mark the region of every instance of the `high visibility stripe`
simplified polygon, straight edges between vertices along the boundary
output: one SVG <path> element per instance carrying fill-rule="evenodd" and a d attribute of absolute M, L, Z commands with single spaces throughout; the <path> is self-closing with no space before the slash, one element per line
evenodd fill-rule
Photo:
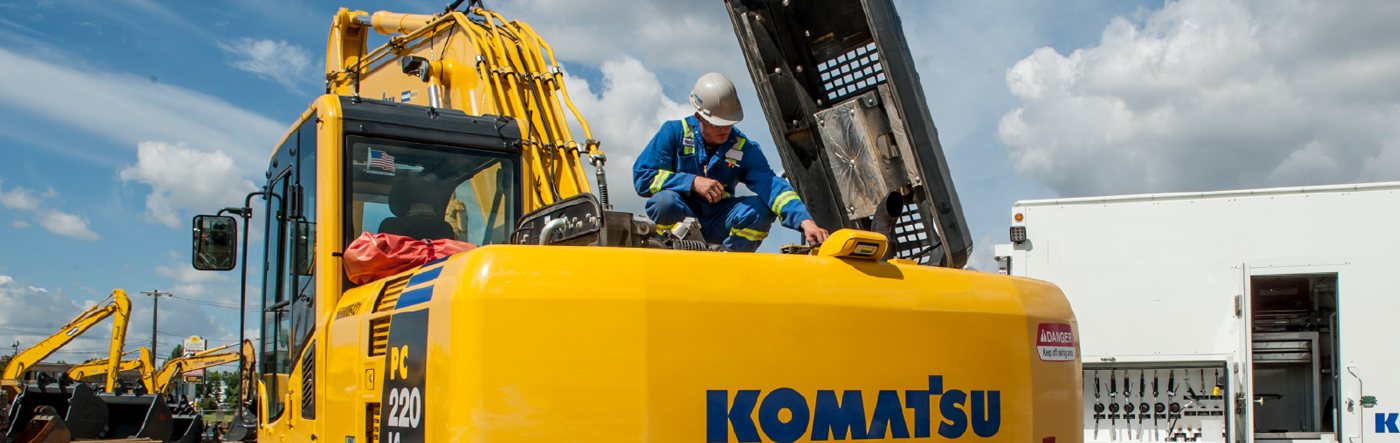
<path fill-rule="evenodd" d="M 649 189 L 651 193 L 655 194 L 661 190 L 665 182 L 673 173 L 672 171 L 664 170 L 658 170 Z"/>
<path fill-rule="evenodd" d="M 785 191 L 776 198 L 771 208 L 774 214 L 781 214 L 781 209 L 789 203 L 793 201 L 800 201 L 798 195 L 793 191 Z"/>
<path fill-rule="evenodd" d="M 739 151 L 741 151 L 744 146 L 746 142 L 746 139 L 740 136 L 732 149 Z"/>
<path fill-rule="evenodd" d="M 672 224 L 667 225 L 657 224 L 658 231 L 659 230 L 673 230 L 678 223 L 674 223 Z"/>
<path fill-rule="evenodd" d="M 733 197 L 731 193 L 726 191 L 723 195 L 721 199 L 725 199 Z"/>
<path fill-rule="evenodd" d="M 682 119 L 681 122 L 683 126 L 684 138 L 693 142 L 693 133 L 691 128 L 686 120 Z M 684 155 L 690 155 L 694 154 L 695 150 L 694 146 L 683 146 L 683 151 Z"/>
<path fill-rule="evenodd" d="M 752 241 L 761 241 L 767 237 L 768 233 L 750 229 L 731 228 L 731 235 L 737 236 Z"/>

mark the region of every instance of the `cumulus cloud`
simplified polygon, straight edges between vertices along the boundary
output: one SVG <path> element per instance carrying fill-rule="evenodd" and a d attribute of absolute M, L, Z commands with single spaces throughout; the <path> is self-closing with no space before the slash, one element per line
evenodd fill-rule
<path fill-rule="evenodd" d="M 648 63 L 675 69 L 697 70 L 702 73 L 713 70 L 719 65 L 731 65 L 735 73 L 744 74 L 742 56 L 739 52 L 733 29 L 723 6 L 717 3 L 671 0 L 631 2 L 623 9 L 610 0 L 522 0 L 492 5 L 508 19 L 517 19 L 529 23 L 552 47 L 560 58 L 598 64 L 613 60 L 620 54 L 632 54 Z M 600 33 L 599 24 L 613 24 Z"/>
<path fill-rule="evenodd" d="M 85 309 L 60 288 L 53 290 L 32 286 L 10 276 L 0 274 L 0 329 L 0 345 L 6 346 L 18 340 L 22 347 L 31 346 L 40 340 L 52 334 Z"/>
<path fill-rule="evenodd" d="M 1393 32 L 1393 23 L 1400 18 L 1400 4 L 1366 3 L 1185 0 L 1167 3 L 1137 22 L 1120 17 L 1110 21 L 1097 46 L 1073 50 L 1067 57 L 1050 48 L 1039 49 L 1006 71 L 1006 85 L 1022 104 L 1001 118 L 998 137 L 1009 146 L 1016 170 L 1066 196 L 1336 183 L 1400 178 L 1400 85 L 1392 80 L 1400 76 L 1400 34 Z"/>
<path fill-rule="evenodd" d="M 298 85 L 302 84 L 311 65 L 309 53 L 300 46 L 282 41 L 275 41 L 268 39 L 253 40 L 247 37 L 235 41 L 218 43 L 219 48 L 235 58 L 228 63 L 238 69 L 256 74 L 261 78 L 278 82 L 290 90 L 298 90 Z"/>
<path fill-rule="evenodd" d="M 603 149 L 608 153 L 610 198 L 619 209 L 638 213 L 642 212 L 644 200 L 637 196 L 631 185 L 631 166 L 663 122 L 680 118 L 691 113 L 690 108 L 666 97 L 655 74 L 639 61 L 629 56 L 601 63 L 602 81 L 597 85 L 591 85 L 584 80 L 567 74 L 564 81 L 571 98 L 582 114 L 588 117 L 593 137 L 604 142 Z"/>
<path fill-rule="evenodd" d="M 141 142 L 138 147 L 138 163 L 120 171 L 119 176 L 125 182 L 136 182 L 148 185 L 153 189 L 146 199 L 146 218 L 150 221 L 165 224 L 173 229 L 180 227 L 183 221 L 178 214 L 178 209 L 187 209 L 195 211 L 207 211 L 229 206 L 241 206 L 247 193 L 255 190 L 255 185 L 243 177 L 243 173 L 231 157 L 219 150 L 201 151 L 182 144 L 170 144 L 159 142 Z"/>
<path fill-rule="evenodd" d="M 12 108 L 69 125 L 75 129 L 99 135 L 128 146 L 153 139 L 187 143 L 211 151 L 223 151 L 239 164 L 251 168 L 266 161 L 268 149 L 285 131 L 286 125 L 232 105 L 223 100 L 179 87 L 151 82 L 147 77 L 99 72 L 83 68 L 56 64 L 49 60 L 65 60 L 62 53 L 41 61 L 0 48 L 0 81 L 0 107 Z M 91 149 L 74 155 L 111 155 Z M 18 134 L 22 132 L 0 127 L 0 132 Z"/>
<path fill-rule="evenodd" d="M 43 193 L 39 193 L 33 190 L 16 186 L 7 191 L 0 187 L 0 206 L 29 213 L 35 222 L 40 226 L 53 233 L 81 240 L 97 240 L 101 237 L 89 229 L 89 220 L 82 216 L 47 207 L 45 201 L 58 198 L 58 193 L 51 188 Z M 28 228 L 31 224 L 21 220 L 16 220 L 11 224 L 17 228 Z"/>

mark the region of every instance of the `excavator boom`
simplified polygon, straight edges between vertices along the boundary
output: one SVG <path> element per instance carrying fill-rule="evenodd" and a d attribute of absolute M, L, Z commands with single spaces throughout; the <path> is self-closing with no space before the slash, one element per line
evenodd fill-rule
<path fill-rule="evenodd" d="M 238 351 L 227 351 L 235 345 L 227 345 L 191 355 L 168 360 L 162 367 L 151 376 L 150 393 L 162 393 L 169 387 L 174 380 L 184 373 L 231 363 L 237 363 L 242 359 L 247 363 L 255 360 L 251 341 L 245 341 Z"/>
<path fill-rule="evenodd" d="M 153 358 L 150 349 L 143 347 L 137 349 L 138 357 L 133 359 L 122 359 L 115 370 L 121 372 L 135 370 L 140 374 L 143 386 L 147 392 L 154 392 L 152 383 L 153 367 Z M 67 372 L 68 377 L 78 381 L 86 377 L 109 374 L 111 366 L 108 359 L 99 359 L 94 361 L 72 366 Z"/>
<path fill-rule="evenodd" d="M 111 303 L 96 305 L 81 314 L 67 324 L 58 332 L 35 345 L 17 354 L 9 363 L 0 377 L 6 393 L 13 397 L 19 393 L 21 380 L 26 370 L 49 356 L 78 337 L 103 320 L 109 317 L 114 317 L 114 322 L 109 349 L 107 375 L 104 386 L 109 393 L 116 387 L 118 368 L 131 311 L 130 301 L 123 290 L 115 289 L 110 297 Z"/>
<path fill-rule="evenodd" d="M 567 94 L 562 67 L 555 61 L 552 48 L 525 23 L 507 20 L 494 12 L 476 6 L 466 13 L 455 11 L 433 15 L 353 11 L 342 8 L 334 19 L 327 51 L 327 93 L 460 110 L 472 115 L 506 116 L 520 122 L 522 167 L 528 177 L 523 204 L 525 212 L 591 190 L 578 156 L 584 154 L 600 169 L 606 159 L 588 125 Z M 367 51 L 365 43 L 369 30 L 392 36 L 389 44 Z M 566 119 L 565 106 L 585 135 L 582 141 L 576 140 Z M 606 188 L 599 190 L 606 204 Z"/>

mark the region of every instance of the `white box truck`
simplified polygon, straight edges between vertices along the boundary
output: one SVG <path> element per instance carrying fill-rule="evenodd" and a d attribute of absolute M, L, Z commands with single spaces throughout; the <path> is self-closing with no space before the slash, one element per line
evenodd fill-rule
<path fill-rule="evenodd" d="M 1361 441 L 1400 441 L 1400 350 L 1400 192 L 1400 182 L 1367 184 L 1018 201 L 1012 209 L 1011 243 L 995 246 L 1002 272 L 1052 282 L 1063 289 L 1078 316 L 1084 376 L 1085 441 L 1200 441 L 1204 442 Z"/>

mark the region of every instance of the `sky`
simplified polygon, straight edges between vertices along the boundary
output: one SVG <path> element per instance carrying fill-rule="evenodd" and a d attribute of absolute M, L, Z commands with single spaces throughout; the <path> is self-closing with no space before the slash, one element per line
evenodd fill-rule
<path fill-rule="evenodd" d="M 1006 242 L 1011 206 L 1016 200 L 1152 192 L 1197 191 L 1396 180 L 1400 175 L 1400 56 L 1400 3 L 1286 0 L 1076 1 L 895 1 L 974 241 L 973 268 L 993 271 L 992 245 Z M 0 210 L 0 345 L 29 346 L 119 287 L 128 291 L 134 306 L 127 349 L 149 345 L 152 299 L 139 291 L 163 290 L 174 294 L 161 302 L 157 355 L 166 355 L 185 336 L 200 334 L 217 345 L 234 343 L 238 334 L 238 274 L 191 270 L 188 227 L 191 216 L 241 204 L 245 194 L 260 187 L 271 147 L 323 88 L 324 44 L 336 8 L 424 13 L 439 12 L 446 2 L 346 2 L 263 0 L 183 2 L 147 0 L 0 0 Z M 609 155 L 610 192 L 620 209 L 640 213 L 643 200 L 630 192 L 630 165 L 661 123 L 691 113 L 685 98 L 698 76 L 718 71 L 736 82 L 749 118 L 736 127 L 765 149 L 774 169 L 782 170 L 722 2 L 674 0 L 615 2 L 592 0 L 487 0 L 486 6 L 530 25 L 552 45 L 567 74 L 566 84 Z M 95 330 L 49 360 L 81 361 L 104 354 L 106 330 Z M 798 241 L 797 233 L 776 227 L 762 251 Z M 245 329 L 256 335 L 255 317 Z"/>

